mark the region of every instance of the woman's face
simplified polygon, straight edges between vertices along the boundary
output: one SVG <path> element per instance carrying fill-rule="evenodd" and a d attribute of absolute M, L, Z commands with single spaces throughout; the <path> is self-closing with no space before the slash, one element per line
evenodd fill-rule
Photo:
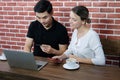
<path fill-rule="evenodd" d="M 81 27 L 82 25 L 82 21 L 80 17 L 81 16 L 79 16 L 72 11 L 70 13 L 70 17 L 69 21 L 70 23 L 70 27 L 73 29 L 77 29 Z"/>

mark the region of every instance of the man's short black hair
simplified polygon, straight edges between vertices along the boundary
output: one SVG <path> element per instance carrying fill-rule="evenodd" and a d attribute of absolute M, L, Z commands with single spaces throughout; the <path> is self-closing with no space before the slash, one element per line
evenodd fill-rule
<path fill-rule="evenodd" d="M 53 9 L 52 6 L 52 5 L 49 0 L 41 0 L 35 5 L 34 9 L 34 13 L 35 12 L 41 13 L 47 11 L 49 13 L 51 13 Z"/>

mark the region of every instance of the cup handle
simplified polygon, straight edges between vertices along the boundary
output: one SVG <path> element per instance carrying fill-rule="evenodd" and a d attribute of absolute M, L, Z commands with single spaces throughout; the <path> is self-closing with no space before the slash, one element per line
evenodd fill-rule
<path fill-rule="evenodd" d="M 76 63 L 79 64 L 78 60 Z"/>

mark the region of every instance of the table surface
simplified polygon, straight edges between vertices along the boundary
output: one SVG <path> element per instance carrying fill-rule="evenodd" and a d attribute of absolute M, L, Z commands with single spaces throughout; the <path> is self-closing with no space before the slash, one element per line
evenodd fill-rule
<path fill-rule="evenodd" d="M 84 80 L 119 80 L 120 78 L 120 68 L 115 66 L 99 66 L 84 64 L 80 64 L 80 68 L 76 70 L 67 70 L 63 68 L 64 61 L 62 64 L 55 64 L 50 61 L 47 60 L 49 59 L 39 57 L 35 57 L 37 61 L 38 60 L 48 61 L 48 64 L 43 68 L 39 71 L 29 70 L 17 68 L 12 68 L 9 66 L 7 61 L 0 61 L 0 80 L 2 79 L 3 80 L 14 80 L 18 79 L 23 80 L 81 80 L 79 79 Z"/>

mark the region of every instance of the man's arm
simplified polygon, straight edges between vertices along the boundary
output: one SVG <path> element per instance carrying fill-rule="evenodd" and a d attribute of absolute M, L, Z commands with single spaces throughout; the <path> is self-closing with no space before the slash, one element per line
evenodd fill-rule
<path fill-rule="evenodd" d="M 59 45 L 59 50 L 57 50 L 53 48 L 52 49 L 52 53 L 56 55 L 60 55 L 64 53 L 68 46 L 69 45 Z"/>
<path fill-rule="evenodd" d="M 33 43 L 33 39 L 32 38 L 28 38 L 27 36 L 24 48 L 25 53 L 26 52 L 31 52 L 31 50 Z"/>
<path fill-rule="evenodd" d="M 64 52 L 67 48 L 68 45 L 67 44 L 63 45 L 59 45 L 59 50 L 57 50 L 53 48 L 49 45 L 44 44 L 39 47 L 41 48 L 43 52 L 50 54 L 61 55 L 63 52 L 64 54 Z"/>

